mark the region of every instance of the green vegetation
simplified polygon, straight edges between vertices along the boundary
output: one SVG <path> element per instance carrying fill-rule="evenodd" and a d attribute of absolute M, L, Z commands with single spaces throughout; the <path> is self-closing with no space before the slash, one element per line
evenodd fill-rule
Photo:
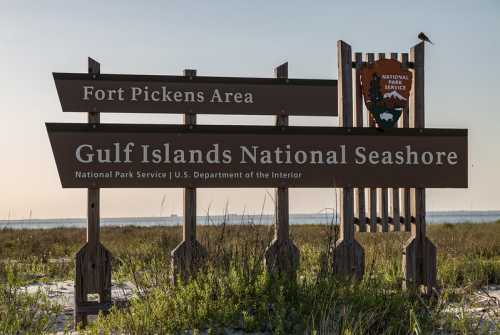
<path fill-rule="evenodd" d="M 481 334 L 484 325 L 467 313 L 459 315 L 448 312 L 450 304 L 465 308 L 471 293 L 486 284 L 500 284 L 500 225 L 496 224 L 429 225 L 428 234 L 438 248 L 438 269 L 439 293 L 431 299 L 424 299 L 414 292 L 401 290 L 401 249 L 409 233 L 370 234 L 366 233 L 356 235 L 366 252 L 365 278 L 359 282 L 342 282 L 331 273 L 331 256 L 328 246 L 335 237 L 335 229 L 328 225 L 307 225 L 291 226 L 292 238 L 301 251 L 301 262 L 296 281 L 268 277 L 263 268 L 263 254 L 272 237 L 272 227 L 259 225 L 219 226 L 198 227 L 199 238 L 209 251 L 208 262 L 189 283 L 173 287 L 170 283 L 170 252 L 180 241 L 181 227 L 130 227 L 102 229 L 101 241 L 114 255 L 113 280 L 134 283 L 138 292 L 125 307 L 114 307 L 110 314 L 101 316 L 86 329 L 91 333 L 159 334 L 180 332 L 184 330 L 207 331 L 212 334 L 222 333 L 225 328 L 240 329 L 251 332 L 263 331 L 275 334 L 426 334 L 437 328 L 460 334 Z M 74 271 L 73 254 L 84 244 L 85 232 L 80 229 L 54 229 L 50 230 L 0 230 L 0 333 L 15 333 L 14 328 L 23 333 L 42 333 L 51 326 L 58 310 L 41 295 L 34 297 L 22 292 L 19 287 L 33 281 L 51 281 L 72 278 Z"/>
<path fill-rule="evenodd" d="M 45 295 L 39 292 L 31 294 L 20 288 L 25 282 L 22 281 L 22 274 L 18 273 L 17 266 L 11 263 L 3 263 L 0 268 L 0 334 L 41 334 L 49 330 L 54 323 L 56 317 L 60 310 L 60 306 L 50 303 Z"/>

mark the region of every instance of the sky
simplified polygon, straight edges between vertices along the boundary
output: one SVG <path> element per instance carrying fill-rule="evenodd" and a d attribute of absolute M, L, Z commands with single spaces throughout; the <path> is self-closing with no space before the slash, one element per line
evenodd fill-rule
<path fill-rule="evenodd" d="M 500 4 L 499 0 L 463 1 L 252 1 L 11 1 L 0 0 L 0 33 L 0 219 L 86 217 L 86 189 L 62 189 L 44 125 L 45 122 L 86 122 L 86 114 L 62 113 L 51 72 L 86 72 L 88 55 L 101 62 L 101 73 L 157 74 L 178 75 L 186 68 L 197 69 L 199 75 L 257 77 L 273 77 L 273 68 L 288 60 L 290 78 L 337 79 L 336 41 L 341 39 L 352 45 L 354 52 L 406 52 L 418 42 L 416 35 L 423 30 L 436 44 L 426 46 L 426 128 L 469 128 L 469 189 L 428 189 L 426 207 L 430 210 L 500 210 L 500 169 L 500 111 L 496 101 L 500 90 L 500 73 L 498 62 L 500 51 Z M 182 214 L 182 189 L 104 189 L 101 194 L 101 214 L 105 217 L 148 216 Z M 221 213 L 227 206 L 232 213 L 272 213 L 271 189 L 200 189 L 198 193 L 198 214 Z M 316 213 L 335 206 L 334 189 L 291 189 L 289 210 L 293 213 Z M 180 115 L 140 115 L 108 114 L 101 116 L 101 122 L 146 123 L 181 123 Z M 273 124 L 274 117 L 200 115 L 199 124 Z M 337 118 L 291 117 L 290 125 L 338 125 Z"/>

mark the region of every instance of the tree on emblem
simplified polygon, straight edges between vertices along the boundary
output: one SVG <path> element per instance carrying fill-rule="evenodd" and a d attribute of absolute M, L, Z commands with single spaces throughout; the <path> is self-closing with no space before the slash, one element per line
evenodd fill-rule
<path fill-rule="evenodd" d="M 372 103 L 376 103 L 380 102 L 383 98 L 380 89 L 380 76 L 376 73 L 374 73 L 370 82 L 369 92 L 369 96 Z"/>

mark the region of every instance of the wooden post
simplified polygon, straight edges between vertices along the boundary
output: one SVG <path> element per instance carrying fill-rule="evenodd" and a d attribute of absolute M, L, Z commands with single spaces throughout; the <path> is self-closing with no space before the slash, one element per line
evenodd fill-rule
<path fill-rule="evenodd" d="M 362 278 L 364 271 L 364 251 L 361 245 L 355 240 L 354 231 L 354 207 L 353 188 L 348 187 L 341 189 L 340 196 L 340 232 L 341 238 L 332 246 L 333 260 L 333 268 L 334 272 L 342 276 L 349 277 Z M 338 102 L 339 122 L 342 127 L 353 127 L 353 92 L 352 69 L 352 53 L 350 45 L 342 41 L 337 41 L 338 61 Z"/>
<path fill-rule="evenodd" d="M 290 238 L 289 233 L 289 199 L 288 188 L 284 187 L 275 189 L 275 237 L 265 252 L 265 265 L 269 273 L 274 274 L 284 275 L 295 278 L 297 267 L 298 269 L 300 258 L 300 253 L 298 249 Z M 288 80 L 288 64 L 287 62 L 275 68 L 275 74 L 276 78 L 280 79 Z M 282 129 L 288 128 L 288 116 L 283 109 L 280 114 L 276 116 L 276 126 Z"/>
<path fill-rule="evenodd" d="M 388 189 L 386 188 L 380 188 L 382 189 L 378 189 L 377 196 L 377 201 L 379 206 L 378 208 L 378 212 L 381 219 L 381 232 L 388 232 L 389 230 L 388 219 Z M 377 58 L 377 60 L 385 59 L 385 53 L 378 53 Z"/>
<path fill-rule="evenodd" d="M 75 304 L 74 314 L 75 328 L 79 324 L 84 327 L 87 323 L 87 316 L 90 314 L 96 314 L 100 311 L 106 312 L 111 306 L 112 301 L 111 294 L 111 269 L 112 255 L 100 242 L 100 188 L 89 188 L 87 191 L 87 243 L 76 253 L 75 288 L 74 300 Z M 91 58 L 88 58 L 88 73 L 92 75 L 92 79 L 98 79 L 100 72 L 100 64 Z M 88 114 L 88 122 L 93 128 L 97 127 L 100 122 L 99 110 L 94 110 Z M 88 294 L 98 294 L 99 298 L 98 302 L 88 300 Z"/>
<path fill-rule="evenodd" d="M 207 257 L 207 250 L 199 242 L 196 238 L 196 188 L 192 187 L 188 187 L 183 189 L 184 205 L 183 241 L 171 252 L 172 275 L 171 280 L 175 284 L 179 275 L 184 282 L 188 280 L 191 274 L 195 273 Z M 196 124 L 196 114 L 190 112 L 184 115 L 184 124 L 191 130 Z M 196 70 L 190 69 L 184 70 L 184 76 L 191 78 L 196 77 Z"/>
<path fill-rule="evenodd" d="M 368 211 L 370 219 L 370 232 L 373 233 L 377 232 L 378 221 L 377 210 L 377 188 L 369 188 L 369 192 Z M 374 119 L 371 115 L 369 111 L 367 111 L 367 115 L 369 127 L 377 127 Z M 367 53 L 366 58 L 367 66 L 374 63 L 374 53 Z"/>
<path fill-rule="evenodd" d="M 425 294 L 430 295 L 433 289 L 436 285 L 436 248 L 432 242 L 426 237 L 425 204 L 425 188 L 416 188 L 411 190 L 411 198 L 412 202 L 411 209 L 413 215 L 414 213 L 415 221 L 411 227 L 411 236 L 404 247 L 403 258 L 403 268 L 405 279 L 403 284 L 405 288 L 412 286 L 416 287 L 423 286 Z M 424 74 L 424 54 L 425 46 L 423 41 L 412 48 L 410 52 L 410 61 L 414 64 L 413 87 L 412 93 L 410 97 L 410 121 L 415 128 L 425 128 L 425 110 L 424 85 L 425 81 Z"/>
<path fill-rule="evenodd" d="M 363 105 L 361 85 L 360 74 L 363 64 L 362 53 L 355 53 L 353 58 L 354 66 L 354 78 L 353 82 L 354 86 L 354 96 L 355 118 L 356 119 L 355 126 L 358 127 L 363 127 Z M 360 232 L 366 232 L 367 229 L 366 224 L 365 192 L 365 188 L 354 188 L 355 215 L 358 219 L 358 226 Z"/>
<path fill-rule="evenodd" d="M 408 232 L 411 231 L 411 209 L 410 202 L 411 204 L 410 197 L 410 188 L 402 188 L 401 191 L 401 203 L 402 205 L 401 212 L 403 215 L 403 222 L 404 226 L 403 229 Z M 404 109 L 402 117 L 402 128 L 409 128 L 410 124 L 410 120 L 409 109 Z M 399 59 L 402 64 L 404 68 L 409 68 L 409 63 L 408 54 L 406 53 L 401 54 Z"/>
<path fill-rule="evenodd" d="M 100 235 L 100 188 L 89 188 L 87 191 L 87 216 L 88 220 L 87 233 L 87 243 L 94 249 L 99 241 Z M 89 56 L 88 61 L 88 73 L 91 74 L 93 79 L 97 79 L 97 77 L 100 73 L 100 64 Z M 88 112 L 88 123 L 95 127 L 100 123 L 100 113 L 96 111 Z"/>
<path fill-rule="evenodd" d="M 392 217 L 391 231 L 400 231 L 400 195 L 399 188 L 396 187 L 391 189 L 389 194 L 390 196 L 390 214 Z M 398 58 L 398 54 L 396 53 L 391 53 L 391 59 L 397 60 Z M 396 129 L 398 127 L 398 123 L 396 123 L 395 125 Z"/>

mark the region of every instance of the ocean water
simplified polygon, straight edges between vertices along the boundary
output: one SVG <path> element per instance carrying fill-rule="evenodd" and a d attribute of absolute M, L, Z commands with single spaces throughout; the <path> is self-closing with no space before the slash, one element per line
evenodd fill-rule
<path fill-rule="evenodd" d="M 439 223 L 451 223 L 456 224 L 468 222 L 475 223 L 495 222 L 500 219 L 500 211 L 432 211 L 427 213 L 426 218 L 428 223 L 432 224 Z M 27 219 L 25 220 L 0 220 L 0 229 L 6 228 L 17 229 L 46 229 L 63 227 L 70 228 L 86 228 L 86 219 Z M 172 226 L 181 225 L 183 220 L 182 216 L 173 215 L 165 217 L 148 217 L 126 218 L 101 218 L 101 226 L 105 227 L 112 226 Z M 274 219 L 273 215 L 245 215 L 229 214 L 227 215 L 200 216 L 197 218 L 199 225 L 216 225 L 224 222 L 227 224 L 272 224 Z M 323 213 L 319 214 L 290 214 L 290 224 L 328 224 L 337 221 L 337 217 L 332 213 Z"/>

